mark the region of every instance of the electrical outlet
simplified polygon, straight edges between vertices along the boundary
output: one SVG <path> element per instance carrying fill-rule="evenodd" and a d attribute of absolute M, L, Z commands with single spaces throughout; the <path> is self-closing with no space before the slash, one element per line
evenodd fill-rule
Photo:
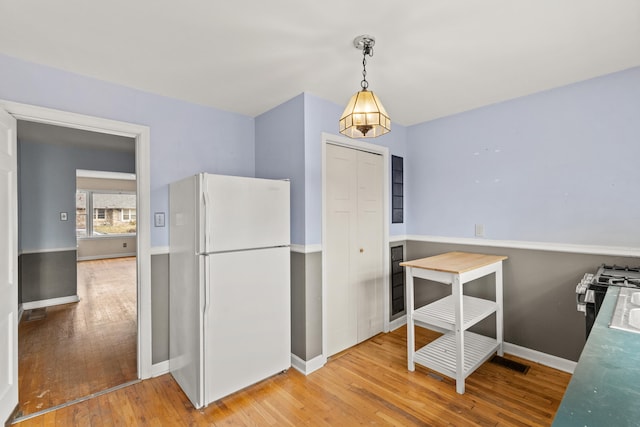
<path fill-rule="evenodd" d="M 484 237 L 485 233 L 484 226 L 483 224 L 475 224 L 475 236 L 478 237 Z"/>
<path fill-rule="evenodd" d="M 60 212 L 60 220 L 63 221 L 67 221 L 68 219 L 68 217 L 67 212 Z"/>
<path fill-rule="evenodd" d="M 122 245 L 123 248 L 126 248 L 127 247 L 127 243 L 125 241 Z"/>

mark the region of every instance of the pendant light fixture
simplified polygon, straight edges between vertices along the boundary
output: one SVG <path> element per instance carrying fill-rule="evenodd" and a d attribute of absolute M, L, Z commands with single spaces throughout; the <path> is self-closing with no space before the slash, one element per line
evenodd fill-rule
<path fill-rule="evenodd" d="M 380 136 L 390 131 L 391 127 L 391 122 L 387 113 L 379 99 L 373 92 L 368 90 L 369 83 L 366 79 L 366 57 L 373 57 L 373 47 L 375 44 L 375 37 L 368 35 L 362 35 L 355 38 L 353 42 L 355 47 L 363 51 L 363 68 L 361 86 L 362 90 L 353 95 L 343 113 L 339 123 L 339 129 L 340 133 L 353 138 L 371 138 Z"/>

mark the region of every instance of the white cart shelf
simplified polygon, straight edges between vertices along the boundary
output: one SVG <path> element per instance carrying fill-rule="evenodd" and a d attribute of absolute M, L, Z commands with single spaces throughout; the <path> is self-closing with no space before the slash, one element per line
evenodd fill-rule
<path fill-rule="evenodd" d="M 502 261 L 508 257 L 458 252 L 452 252 L 437 256 L 401 263 L 407 270 L 407 327 L 408 369 L 414 372 L 416 363 L 455 379 L 457 392 L 463 394 L 465 389 L 464 380 L 494 353 L 503 354 L 502 273 Z M 414 310 L 414 277 L 421 278 L 452 285 L 452 294 L 439 300 Z M 495 272 L 496 301 L 492 301 L 469 296 L 463 294 L 463 285 L 468 282 Z M 415 352 L 415 326 L 434 327 L 450 331 Z M 496 338 L 486 337 L 466 330 L 491 314 L 496 312 Z"/>

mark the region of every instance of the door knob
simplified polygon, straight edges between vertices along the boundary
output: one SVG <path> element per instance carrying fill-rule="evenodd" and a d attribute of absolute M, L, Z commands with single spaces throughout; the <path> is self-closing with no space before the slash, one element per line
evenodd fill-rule
<path fill-rule="evenodd" d="M 359 252 L 362 253 L 364 252 L 364 248 L 360 248 Z"/>

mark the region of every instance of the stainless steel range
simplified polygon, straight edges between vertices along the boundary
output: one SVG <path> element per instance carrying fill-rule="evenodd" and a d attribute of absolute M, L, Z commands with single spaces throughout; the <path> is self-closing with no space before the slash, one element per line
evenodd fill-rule
<path fill-rule="evenodd" d="M 609 286 L 614 286 L 634 288 L 640 288 L 640 267 L 630 268 L 632 267 L 610 266 L 602 264 L 595 274 L 587 273 L 576 287 L 576 294 L 577 310 L 585 313 L 586 321 L 586 336 L 588 337 L 605 296 Z"/>

